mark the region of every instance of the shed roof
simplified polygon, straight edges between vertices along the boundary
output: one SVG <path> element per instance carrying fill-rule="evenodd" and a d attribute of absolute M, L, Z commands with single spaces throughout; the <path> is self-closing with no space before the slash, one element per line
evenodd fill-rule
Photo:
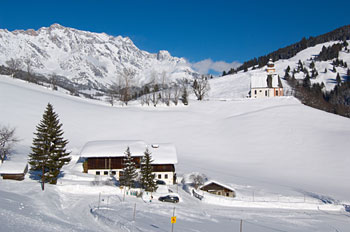
<path fill-rule="evenodd" d="M 210 180 L 206 182 L 201 186 L 198 188 L 202 189 L 202 188 L 207 186 L 211 184 L 215 184 L 223 187 L 224 188 L 228 189 L 234 192 L 236 191 L 231 187 L 221 183 L 214 180 Z"/>
<path fill-rule="evenodd" d="M 130 148 L 131 156 L 144 156 L 144 153 L 147 147 L 151 153 L 153 164 L 177 164 L 177 155 L 175 145 L 168 143 L 153 145 L 147 145 L 144 141 L 140 140 L 104 140 L 102 141 L 91 141 L 85 144 L 80 153 L 80 156 L 85 158 L 100 157 L 121 157 L 125 156 L 125 152 L 128 146 Z"/>
<path fill-rule="evenodd" d="M 125 156 L 125 152 L 128 146 L 130 149 L 131 155 L 134 156 L 143 156 L 143 154 L 147 145 L 144 141 L 136 140 L 101 140 L 99 141 L 90 141 L 85 144 L 80 153 L 80 156 L 85 158 L 92 157 L 120 157 Z"/>
<path fill-rule="evenodd" d="M 264 74 L 256 74 L 251 77 L 251 88 L 269 88 L 268 85 L 267 81 L 268 75 Z M 273 76 L 272 74 L 272 88 L 278 88 L 279 86 L 278 76 L 274 74 Z"/>
<path fill-rule="evenodd" d="M 166 143 L 161 143 L 163 144 L 158 144 L 155 146 L 153 145 L 149 146 L 149 150 L 153 159 L 154 160 L 152 164 L 177 164 L 177 153 L 174 144 Z"/>
<path fill-rule="evenodd" d="M 27 167 L 27 157 L 25 156 L 16 156 L 16 155 L 10 158 L 12 159 L 9 160 L 5 160 L 0 166 L 0 173 L 1 175 L 6 174 L 23 174 L 25 171 Z"/>

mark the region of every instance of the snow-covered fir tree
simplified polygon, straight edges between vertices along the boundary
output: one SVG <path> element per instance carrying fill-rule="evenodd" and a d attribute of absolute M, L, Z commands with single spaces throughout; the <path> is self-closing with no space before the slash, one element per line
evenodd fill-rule
<path fill-rule="evenodd" d="M 129 146 L 125 152 L 125 156 L 123 160 L 123 174 L 120 178 L 120 183 L 122 186 L 126 186 L 130 188 L 132 187 L 134 183 L 137 176 L 136 167 L 136 165 L 131 155 L 130 149 Z"/>
<path fill-rule="evenodd" d="M 141 183 L 146 192 L 154 192 L 157 188 L 157 186 L 155 180 L 155 174 L 153 174 L 153 169 L 151 165 L 151 164 L 153 161 L 151 155 L 151 154 L 147 148 L 145 152 L 144 151 L 144 156 L 141 163 Z"/>
<path fill-rule="evenodd" d="M 33 174 L 36 173 L 39 177 L 41 181 L 42 185 L 42 190 L 44 190 L 44 183 L 48 182 L 51 184 L 56 184 L 61 168 L 71 160 L 69 156 L 70 153 L 66 151 L 66 146 L 68 141 L 63 138 L 62 124 L 59 122 L 58 115 L 54 111 L 52 105 L 49 103 L 47 106 L 42 119 L 36 128 L 35 137 L 34 136 L 32 147 L 31 146 L 32 151 L 29 156 L 29 163 L 31 166 L 31 170 Z"/>

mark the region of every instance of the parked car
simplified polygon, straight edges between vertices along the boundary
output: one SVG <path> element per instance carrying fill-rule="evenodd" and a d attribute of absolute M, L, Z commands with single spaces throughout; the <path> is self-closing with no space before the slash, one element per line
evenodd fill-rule
<path fill-rule="evenodd" d="M 159 185 L 166 185 L 166 183 L 162 180 L 156 180 L 156 184 Z"/>
<path fill-rule="evenodd" d="M 159 197 L 159 199 L 157 200 L 164 202 L 178 203 L 179 201 L 179 197 L 170 195 L 165 195 L 167 196 L 163 196 Z"/>

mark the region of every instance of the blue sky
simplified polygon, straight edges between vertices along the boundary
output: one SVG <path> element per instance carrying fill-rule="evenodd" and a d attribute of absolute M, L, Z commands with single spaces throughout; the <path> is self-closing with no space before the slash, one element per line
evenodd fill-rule
<path fill-rule="evenodd" d="M 151 52 L 156 52 L 160 50 L 168 50 L 173 56 L 184 57 L 193 63 L 203 61 L 197 65 L 205 71 L 210 68 L 219 70 L 229 66 L 230 62 L 243 62 L 249 59 L 263 55 L 284 46 L 297 42 L 303 37 L 314 36 L 325 33 L 344 25 L 350 24 L 350 1 L 274 1 L 224 1 L 218 0 L 212 1 L 152 0 L 136 1 L 102 0 L 40 1 L 27 1 L 1 0 L 0 27 L 10 30 L 31 28 L 35 29 L 55 23 L 74 28 L 96 32 L 103 32 L 113 35 L 129 36 L 139 48 Z"/>

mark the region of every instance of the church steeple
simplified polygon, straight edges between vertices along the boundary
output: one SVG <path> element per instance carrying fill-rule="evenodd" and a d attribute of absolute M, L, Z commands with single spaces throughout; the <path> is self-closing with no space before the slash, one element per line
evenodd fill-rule
<path fill-rule="evenodd" d="M 267 69 L 266 70 L 268 74 L 274 74 L 275 72 L 275 67 L 273 62 L 271 58 L 270 58 L 267 64 Z"/>

